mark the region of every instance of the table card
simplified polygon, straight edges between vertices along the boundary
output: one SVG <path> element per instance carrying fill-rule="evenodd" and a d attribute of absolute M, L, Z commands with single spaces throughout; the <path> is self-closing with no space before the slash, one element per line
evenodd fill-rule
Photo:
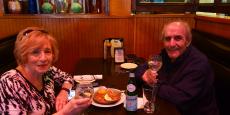
<path fill-rule="evenodd" d="M 117 48 L 113 49 L 116 51 L 114 53 L 115 57 L 115 63 L 123 63 L 125 61 L 124 56 L 124 49 L 122 48 Z"/>
<path fill-rule="evenodd" d="M 74 79 L 75 81 L 82 80 L 89 80 L 93 78 L 96 80 L 102 79 L 103 77 L 101 74 L 99 75 L 74 75 Z"/>

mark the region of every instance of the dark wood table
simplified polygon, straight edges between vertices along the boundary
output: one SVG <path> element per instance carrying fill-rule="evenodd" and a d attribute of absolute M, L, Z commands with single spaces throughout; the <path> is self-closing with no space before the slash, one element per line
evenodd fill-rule
<path fill-rule="evenodd" d="M 128 73 L 127 71 L 120 68 L 120 64 L 116 64 L 110 61 L 104 61 L 103 59 L 99 58 L 84 58 L 79 61 L 76 66 L 76 70 L 75 75 L 94 74 L 102 74 L 104 79 L 95 81 L 97 83 L 101 86 L 116 88 L 121 90 L 125 90 L 126 88 L 127 83 L 128 79 Z M 140 109 L 134 112 L 128 112 L 123 106 L 123 104 L 120 104 L 120 105 L 112 107 L 106 107 L 108 108 L 102 107 L 98 107 L 91 105 L 88 110 L 87 114 L 92 115 L 127 115 L 131 114 L 142 115 L 147 114 L 142 110 L 144 109 Z M 156 110 L 154 114 L 155 115 L 180 115 L 176 108 L 171 104 L 166 101 L 159 98 L 157 98 Z M 142 94 L 140 90 L 138 96 L 138 97 L 142 97 Z M 137 88 L 141 89 L 140 87 Z"/>

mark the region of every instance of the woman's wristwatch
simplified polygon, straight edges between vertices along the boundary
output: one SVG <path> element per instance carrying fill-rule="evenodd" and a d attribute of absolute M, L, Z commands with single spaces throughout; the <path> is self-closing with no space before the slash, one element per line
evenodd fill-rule
<path fill-rule="evenodd" d="M 63 87 L 60 89 L 63 90 L 67 92 L 68 94 L 70 91 L 70 89 Z"/>

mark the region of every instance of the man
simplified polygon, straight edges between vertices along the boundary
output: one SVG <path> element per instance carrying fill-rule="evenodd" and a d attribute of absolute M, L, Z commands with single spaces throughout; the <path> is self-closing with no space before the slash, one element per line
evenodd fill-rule
<path fill-rule="evenodd" d="M 214 80 L 214 75 L 211 68 L 205 55 L 204 55 L 194 47 L 190 44 L 192 40 L 191 30 L 187 23 L 182 21 L 175 21 L 165 25 L 162 32 L 162 39 L 164 47 L 160 54 L 162 56 L 162 60 L 163 64 L 161 69 L 157 73 L 145 70 L 148 69 L 147 63 L 138 67 L 136 72 L 136 76 L 142 79 L 146 83 L 150 85 L 154 83 L 160 84 L 158 95 L 159 97 L 168 101 L 174 104 L 183 115 L 219 115 L 215 99 L 213 84 Z"/>

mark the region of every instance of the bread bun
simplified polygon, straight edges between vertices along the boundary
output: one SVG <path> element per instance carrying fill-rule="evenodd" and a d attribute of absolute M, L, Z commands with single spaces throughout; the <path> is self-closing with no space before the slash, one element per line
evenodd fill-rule
<path fill-rule="evenodd" d="M 117 102 L 121 99 L 121 91 L 113 88 L 99 88 L 95 93 L 93 99 L 96 103 L 108 105 L 109 104 L 113 104 Z"/>

